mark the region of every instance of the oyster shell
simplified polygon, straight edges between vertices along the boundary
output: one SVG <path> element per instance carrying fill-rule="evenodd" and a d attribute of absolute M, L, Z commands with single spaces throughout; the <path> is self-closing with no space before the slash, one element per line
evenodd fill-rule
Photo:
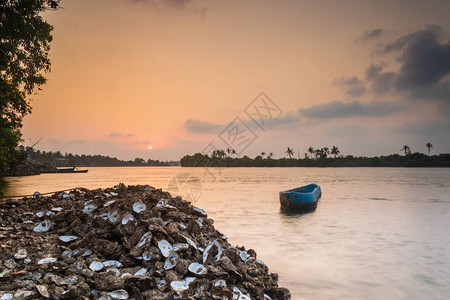
<path fill-rule="evenodd" d="M 117 290 L 107 293 L 107 297 L 108 296 L 113 299 L 128 299 L 129 297 L 129 296 L 128 292 L 122 289 L 121 290 Z"/>
<path fill-rule="evenodd" d="M 167 258 L 164 264 L 164 268 L 165 270 L 169 270 L 175 267 L 177 264 L 179 260 L 179 257 L 177 253 L 175 252 L 171 252 L 169 256 Z"/>
<path fill-rule="evenodd" d="M 60 236 L 59 239 L 60 240 L 66 243 L 73 241 L 79 238 L 76 236 Z"/>
<path fill-rule="evenodd" d="M 46 220 L 42 222 L 41 222 L 36 226 L 33 229 L 33 231 L 38 232 L 46 232 L 50 229 L 51 225 L 50 221 Z"/>
<path fill-rule="evenodd" d="M 93 271 L 97 271 L 102 270 L 104 266 L 102 262 L 94 260 L 94 262 L 93 260 L 89 266 L 89 268 Z"/>
<path fill-rule="evenodd" d="M 214 259 L 214 263 L 218 263 L 219 262 L 222 255 L 222 248 L 218 242 L 216 241 L 218 240 L 214 240 L 210 242 L 206 248 L 203 254 L 203 263 L 205 263 L 207 261 L 209 253 L 213 246 L 216 246 L 218 252 Z"/>
<path fill-rule="evenodd" d="M 201 264 L 197 263 L 193 262 L 195 263 L 191 263 L 188 268 L 189 271 L 197 275 L 205 275 L 207 273 L 207 269 Z"/>
<path fill-rule="evenodd" d="M 117 221 L 119 217 L 119 213 L 116 211 L 114 211 L 107 214 L 107 219 L 112 223 L 116 222 Z"/>
<path fill-rule="evenodd" d="M 163 239 L 163 240 L 158 241 L 158 248 L 159 248 L 161 252 L 164 257 L 169 257 L 170 253 L 173 251 L 173 247 L 172 246 L 168 241 Z"/>
<path fill-rule="evenodd" d="M 91 214 L 97 207 L 96 206 L 92 204 L 89 204 L 85 206 L 83 210 L 83 212 L 87 214 Z"/>
<path fill-rule="evenodd" d="M 124 225 L 128 223 L 130 221 L 135 221 L 135 218 L 130 213 L 126 213 L 128 214 L 125 214 L 122 220 L 122 224 Z"/>
<path fill-rule="evenodd" d="M 149 232 L 144 233 L 140 240 L 139 241 L 136 245 L 135 248 L 138 248 L 136 249 L 143 247 L 146 243 L 150 241 L 152 237 L 152 232 L 148 231 Z"/>
<path fill-rule="evenodd" d="M 18 249 L 16 253 L 13 256 L 14 258 L 18 260 L 23 259 L 27 257 L 27 250 L 22 248 L 20 249 Z"/>
<path fill-rule="evenodd" d="M 146 209 L 146 205 L 144 203 L 140 202 L 137 202 L 133 204 L 133 209 L 136 213 L 140 213 Z"/>
<path fill-rule="evenodd" d="M 44 258 L 38 261 L 37 263 L 40 264 L 46 264 L 56 262 L 57 260 L 56 258 L 48 257 L 49 258 Z"/>
<path fill-rule="evenodd" d="M 123 266 L 124 265 L 120 262 L 116 260 L 106 260 L 108 261 L 103 261 L 102 263 L 104 267 L 119 267 L 119 268 Z"/>

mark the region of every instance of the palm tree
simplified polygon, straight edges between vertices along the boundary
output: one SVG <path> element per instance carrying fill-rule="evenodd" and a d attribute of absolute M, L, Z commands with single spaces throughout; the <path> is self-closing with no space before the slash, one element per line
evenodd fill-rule
<path fill-rule="evenodd" d="M 268 156 L 268 158 L 272 158 L 274 156 L 273 152 L 270 152 Z"/>
<path fill-rule="evenodd" d="M 405 156 L 412 153 L 411 152 L 409 145 L 408 147 L 408 145 L 404 145 L 400 151 L 404 151 L 405 152 Z"/>
<path fill-rule="evenodd" d="M 260 154 L 263 159 L 266 154 L 265 152 L 261 152 Z"/>
<path fill-rule="evenodd" d="M 316 160 L 317 158 L 322 156 L 322 149 L 315 149 L 314 152 L 314 156 Z"/>
<path fill-rule="evenodd" d="M 430 154 L 430 149 L 434 147 L 433 146 L 429 141 L 427 144 L 426 142 L 426 146 L 428 149 L 428 157 Z"/>
<path fill-rule="evenodd" d="M 310 153 L 310 157 L 311 159 L 314 152 L 314 148 L 310 146 L 307 151 Z"/>
<path fill-rule="evenodd" d="M 237 154 L 235 150 L 236 149 L 232 149 L 231 154 L 232 156 L 236 156 Z"/>
<path fill-rule="evenodd" d="M 328 147 L 325 147 L 320 150 L 322 150 L 322 154 L 321 157 L 327 158 L 327 157 L 330 153 L 330 151 Z"/>
<path fill-rule="evenodd" d="M 232 152 L 232 149 L 228 148 L 227 147 L 226 152 L 228 155 L 229 156 L 231 156 Z"/>
<path fill-rule="evenodd" d="M 292 155 L 294 155 L 294 153 L 293 149 L 292 149 L 288 147 L 286 152 L 285 153 L 290 157 L 288 158 L 292 159 Z"/>
<path fill-rule="evenodd" d="M 331 153 L 336 159 L 336 156 L 340 154 L 340 152 L 338 148 L 339 147 L 333 146 L 332 145 Z"/>

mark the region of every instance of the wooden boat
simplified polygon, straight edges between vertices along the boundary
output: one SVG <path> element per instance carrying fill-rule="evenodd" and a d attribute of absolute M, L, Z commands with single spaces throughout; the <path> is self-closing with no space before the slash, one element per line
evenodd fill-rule
<path fill-rule="evenodd" d="M 78 168 L 74 167 L 58 167 L 55 169 L 49 170 L 45 170 L 40 173 L 86 173 L 89 171 L 87 170 L 79 170 Z"/>
<path fill-rule="evenodd" d="M 308 185 L 280 192 L 280 203 L 282 211 L 289 210 L 312 210 L 316 208 L 319 200 L 321 196 L 321 189 L 319 185 L 315 184 L 310 184 Z"/>

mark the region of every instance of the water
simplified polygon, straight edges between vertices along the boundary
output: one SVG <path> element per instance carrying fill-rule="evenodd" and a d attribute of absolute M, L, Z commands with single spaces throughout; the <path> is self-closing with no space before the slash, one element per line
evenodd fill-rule
<path fill-rule="evenodd" d="M 122 182 L 126 184 L 148 184 L 166 189 L 171 178 L 181 173 L 190 173 L 201 180 L 201 196 L 196 205 L 206 210 L 209 216 L 215 220 L 215 226 L 228 236 L 230 243 L 255 249 L 261 259 L 267 263 L 271 271 L 280 274 L 280 285 L 289 288 L 294 299 L 450 299 L 450 169 L 356 168 L 234 168 L 210 171 L 216 176 L 216 181 L 201 168 L 178 168 L 141 167 L 137 168 L 91 168 L 87 174 L 47 174 L 36 176 L 7 179 L 8 185 L 3 192 L 8 195 L 20 195 L 59 190 L 79 186 L 89 188 L 110 187 Z M 315 212 L 301 215 L 285 215 L 280 213 L 278 195 L 279 190 L 295 187 L 313 182 L 322 186 L 323 196 Z M 189 196 L 190 188 L 183 186 L 179 193 Z"/>

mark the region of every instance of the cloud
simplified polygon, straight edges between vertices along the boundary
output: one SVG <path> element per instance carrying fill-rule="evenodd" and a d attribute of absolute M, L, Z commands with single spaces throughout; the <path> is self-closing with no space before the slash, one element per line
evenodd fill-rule
<path fill-rule="evenodd" d="M 165 6 L 175 8 L 183 9 L 187 7 L 189 5 L 193 3 L 193 0 L 131 0 L 131 2 L 142 3 L 146 3 L 155 6 Z"/>
<path fill-rule="evenodd" d="M 88 140 L 84 139 L 82 140 L 71 140 L 67 142 L 68 144 L 75 145 L 80 144 L 84 144 L 88 142 Z"/>
<path fill-rule="evenodd" d="M 331 84 L 333 85 L 340 86 L 343 88 L 347 95 L 354 97 L 359 97 L 365 94 L 366 90 L 366 88 L 363 83 L 358 77 L 354 76 L 350 77 L 346 77 L 333 80 L 335 81 Z"/>
<path fill-rule="evenodd" d="M 381 94 L 385 93 L 390 90 L 393 86 L 396 74 L 392 72 L 381 72 L 385 66 L 384 64 L 379 64 L 377 65 L 373 65 L 367 69 L 366 74 L 366 79 L 371 82 L 371 86 L 370 91 L 376 94 Z"/>
<path fill-rule="evenodd" d="M 397 61 L 401 63 L 401 66 L 396 77 L 395 82 L 397 90 L 404 91 L 414 90 L 418 88 L 429 87 L 439 83 L 442 79 L 450 73 L 450 42 L 440 43 L 438 39 L 440 37 L 442 29 L 437 25 L 431 25 L 422 30 L 404 36 L 389 44 L 384 47 L 384 52 L 387 53 L 395 51 L 401 51 L 401 54 L 397 57 Z"/>
<path fill-rule="evenodd" d="M 380 37 L 383 33 L 384 32 L 383 29 L 379 28 L 371 30 L 369 30 L 365 31 L 361 39 L 362 41 L 366 41 L 374 39 Z"/>
<path fill-rule="evenodd" d="M 108 137 L 112 137 L 113 138 L 123 136 L 121 134 L 116 132 L 113 132 L 109 134 Z"/>
<path fill-rule="evenodd" d="M 126 138 L 133 137 L 137 135 L 135 134 L 129 134 L 125 135 Z"/>
<path fill-rule="evenodd" d="M 217 124 L 216 124 L 209 122 L 191 119 L 189 119 L 184 123 L 184 127 L 189 131 L 187 132 L 196 133 L 206 133 L 217 132 L 223 127 L 224 129 L 224 126 Z"/>
<path fill-rule="evenodd" d="M 346 103 L 339 101 L 333 101 L 328 103 L 317 105 L 304 109 L 299 109 L 299 114 L 307 118 L 316 119 L 346 118 L 362 116 L 371 117 L 383 117 L 401 110 L 402 108 L 397 104 L 390 102 L 378 102 L 362 103 L 358 101 L 354 101 Z"/>

